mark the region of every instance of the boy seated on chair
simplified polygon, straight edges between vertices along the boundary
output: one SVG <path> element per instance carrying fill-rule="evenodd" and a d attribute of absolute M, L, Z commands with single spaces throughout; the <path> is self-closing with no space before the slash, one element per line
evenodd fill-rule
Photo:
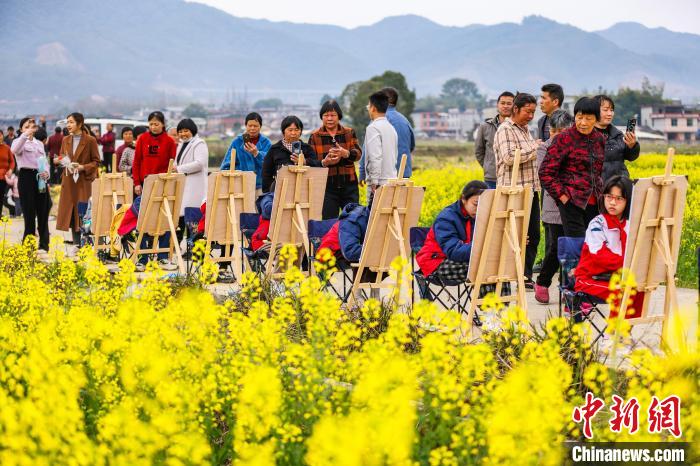
<path fill-rule="evenodd" d="M 600 209 L 603 213 L 595 217 L 588 225 L 579 262 L 574 271 L 575 279 L 575 290 L 606 300 L 612 294 L 619 291 L 611 291 L 609 287 L 610 275 L 621 269 L 623 265 L 627 238 L 629 234 L 629 224 L 630 202 L 632 191 L 632 183 L 630 179 L 624 176 L 617 175 L 610 178 L 604 186 L 602 199 L 599 203 Z M 644 293 L 636 293 L 625 318 L 636 318 L 641 317 L 644 297 Z M 611 305 L 610 319 L 616 317 L 620 306 L 620 297 L 618 296 Z"/>
<path fill-rule="evenodd" d="M 428 279 L 435 278 L 443 281 L 464 282 L 467 278 L 479 197 L 488 187 L 483 181 L 473 180 L 464 187 L 459 200 L 448 206 L 441 211 L 429 231 L 424 244 L 416 256 L 416 260 L 423 275 Z"/>
<path fill-rule="evenodd" d="M 338 220 L 322 239 L 318 249 L 326 248 L 330 249 L 337 257 L 341 257 L 351 263 L 359 262 L 370 215 L 370 208 L 356 203 L 349 203 L 342 210 Z"/>

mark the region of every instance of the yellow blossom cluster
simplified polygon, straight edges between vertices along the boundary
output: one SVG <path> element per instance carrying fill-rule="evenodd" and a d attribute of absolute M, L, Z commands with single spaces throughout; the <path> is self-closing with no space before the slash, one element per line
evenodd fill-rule
<path fill-rule="evenodd" d="M 151 265 L 144 279 L 137 282 L 132 262 L 124 261 L 112 274 L 86 248 L 75 263 L 57 255 L 47 264 L 36 260 L 36 243 L 30 239 L 23 245 L 0 246 L 0 465 L 280 464 L 339 465 L 376 465 L 559 464 L 565 453 L 564 440 L 581 438 L 578 426 L 572 425 L 571 413 L 589 390 L 606 399 L 610 391 L 644 400 L 673 393 L 682 398 L 683 441 L 698 443 L 698 353 L 684 352 L 662 357 L 648 352 L 634 352 L 627 368 L 618 372 L 593 360 L 589 334 L 565 319 L 550 319 L 540 330 L 533 327 L 518 307 L 503 308 L 491 297 L 494 324 L 476 341 L 467 333 L 466 318 L 451 310 L 439 310 L 427 301 L 410 306 L 396 295 L 385 304 L 370 299 L 357 308 L 348 308 L 323 290 L 323 282 L 290 266 L 280 282 L 245 273 L 236 298 L 219 303 L 202 287 L 176 289 Z M 400 282 L 405 280 L 405 261 L 395 261 L 392 274 Z M 296 249 L 284 248 L 280 263 L 296 263 Z M 601 438 L 615 438 L 597 425 Z"/>

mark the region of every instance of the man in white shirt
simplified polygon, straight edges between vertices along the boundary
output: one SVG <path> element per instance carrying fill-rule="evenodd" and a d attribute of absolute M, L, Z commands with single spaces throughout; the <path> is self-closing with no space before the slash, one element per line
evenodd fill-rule
<path fill-rule="evenodd" d="M 389 103 L 387 95 L 381 92 L 376 92 L 370 95 L 367 107 L 371 121 L 366 130 L 364 143 L 365 151 L 365 167 L 367 190 L 368 205 L 370 205 L 375 191 L 380 186 L 386 184 L 388 180 L 397 177 L 398 139 L 397 132 L 385 116 Z"/>

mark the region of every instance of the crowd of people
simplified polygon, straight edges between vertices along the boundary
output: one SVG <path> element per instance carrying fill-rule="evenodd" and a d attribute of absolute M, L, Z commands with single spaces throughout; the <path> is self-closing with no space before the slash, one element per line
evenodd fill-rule
<path fill-rule="evenodd" d="M 542 85 L 539 103 L 543 115 L 536 124 L 536 135 L 529 128 L 539 101 L 533 94 L 504 92 L 497 98 L 497 115 L 482 122 L 475 137 L 475 154 L 484 171 L 484 180 L 466 180 L 461 196 L 438 215 L 416 260 L 425 278 L 466 279 L 479 197 L 484 190 L 510 184 L 517 150 L 521 153 L 517 184 L 532 186 L 534 196 L 527 234 L 524 270 L 526 288 L 534 291 L 537 302 L 549 303 L 549 288 L 558 269 L 557 244 L 559 236 L 585 237 L 582 264 L 577 273 L 577 284 L 588 293 L 606 298 L 609 290 L 596 278 L 604 267 L 608 272 L 620 269 L 624 255 L 631 186 L 625 162 L 635 160 L 641 151 L 633 131 L 621 132 L 612 123 L 616 104 L 606 95 L 579 98 L 571 114 L 561 108 L 565 93 L 559 84 Z M 200 207 L 205 214 L 209 150 L 194 121 L 184 118 L 170 132 L 162 112 L 154 111 L 148 117 L 148 126 L 126 127 L 121 132 L 122 145 L 115 147 L 116 136 L 110 126 L 105 134 L 94 134 L 80 113 L 69 114 L 65 128 L 59 128 L 48 138 L 44 124 L 29 116 L 20 120 L 17 135 L 11 126 L 0 136 L 0 186 L 3 202 L 13 213 L 23 212 L 25 236 L 38 234 L 39 249 L 49 250 L 48 212 L 52 204 L 47 185 L 61 183 L 56 229 L 71 232 L 75 247 L 81 244 L 81 220 L 77 205 L 90 201 L 92 181 L 99 175 L 99 166 L 110 171 L 114 153 L 117 170 L 133 178 L 136 213 L 147 176 L 166 172 L 170 164 L 185 176 L 185 193 L 180 213 L 179 231 L 185 231 L 184 209 Z M 303 122 L 294 115 L 285 116 L 280 125 L 281 139 L 274 143 L 261 133 L 263 117 L 254 111 L 245 117 L 245 131 L 231 142 L 219 169 L 234 169 L 254 172 L 261 222 L 252 248 L 261 247 L 267 234 L 277 171 L 283 166 L 297 163 L 302 155 L 305 165 L 329 168 L 323 202 L 322 219 L 339 219 L 321 244 L 349 262 L 358 261 L 375 190 L 397 176 L 402 154 L 408 157 L 403 177 L 411 177 L 415 136 L 409 120 L 395 109 L 400 96 L 394 88 L 384 88 L 368 96 L 367 111 L 371 121 L 361 144 L 354 129 L 344 124 L 342 107 L 333 99 L 323 103 L 319 111 L 320 125 L 302 142 Z M 544 230 L 545 254 L 540 264 L 535 265 L 542 226 Z M 156 258 L 163 269 L 175 269 L 165 252 Z M 367 186 L 367 206 L 359 205 L 359 188 Z M 167 234 L 159 237 L 160 247 L 167 248 L 171 238 Z M 144 270 L 148 257 L 144 254 L 138 261 L 138 270 Z M 146 247 L 154 240 L 146 235 Z"/>

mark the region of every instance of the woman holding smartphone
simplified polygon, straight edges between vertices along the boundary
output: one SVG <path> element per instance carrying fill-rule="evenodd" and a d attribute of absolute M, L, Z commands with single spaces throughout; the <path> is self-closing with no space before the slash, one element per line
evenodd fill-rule
<path fill-rule="evenodd" d="M 323 219 L 337 218 L 341 210 L 349 203 L 359 203 L 359 195 L 358 180 L 355 168 L 355 161 L 360 160 L 362 152 L 353 129 L 339 124 L 343 117 L 343 113 L 338 103 L 334 100 L 328 100 L 322 104 L 319 114 L 322 121 L 322 126 L 314 131 L 309 138 L 309 145 L 313 147 L 322 166 L 329 167 L 322 215 Z"/>
<path fill-rule="evenodd" d="M 70 134 L 63 139 L 57 163 L 62 168 L 61 183 L 61 192 L 59 200 L 56 229 L 62 231 L 72 231 L 74 248 L 72 254 L 73 256 L 81 246 L 80 219 L 78 215 L 78 204 L 82 202 L 87 203 L 91 196 L 91 183 L 97 177 L 100 159 L 96 138 L 91 135 L 84 122 L 84 116 L 80 113 L 75 112 L 67 116 L 67 128 Z"/>
<path fill-rule="evenodd" d="M 603 182 L 616 175 L 629 177 L 629 173 L 624 161 L 634 161 L 640 156 L 640 146 L 636 139 L 636 136 L 633 128 L 627 130 L 624 134 L 612 123 L 614 116 L 615 105 L 612 99 L 606 95 L 598 95 L 593 98 L 600 103 L 600 119 L 595 127 L 606 136 L 605 151 L 605 158 L 602 176 Z"/>
<path fill-rule="evenodd" d="M 18 186 L 23 213 L 24 223 L 23 241 L 28 235 L 36 235 L 38 226 L 39 239 L 38 248 L 48 252 L 49 248 L 49 236 L 48 219 L 50 204 L 48 185 L 48 180 L 50 176 L 48 161 L 46 157 L 43 143 L 34 137 L 38 129 L 34 119 L 30 117 L 25 117 L 20 122 L 19 127 L 20 135 L 12 141 L 11 150 L 15 156 L 18 169 Z"/>
<path fill-rule="evenodd" d="M 322 164 L 316 159 L 316 154 L 313 148 L 300 140 L 301 134 L 304 126 L 298 117 L 292 115 L 284 118 L 281 123 L 282 139 L 271 146 L 267 153 L 263 162 L 262 173 L 262 191 L 264 193 L 274 190 L 273 184 L 276 178 L 276 173 L 282 166 L 296 164 L 300 154 L 304 154 L 305 163 L 310 166 L 319 166 Z"/>
<path fill-rule="evenodd" d="M 256 196 L 262 195 L 262 171 L 263 161 L 272 144 L 270 140 L 260 133 L 263 119 L 257 112 L 251 112 L 245 118 L 245 132 L 234 139 L 225 155 L 220 168 L 222 170 L 230 170 L 231 156 L 232 150 L 235 150 L 235 170 L 248 171 L 252 171 L 256 173 Z"/>

